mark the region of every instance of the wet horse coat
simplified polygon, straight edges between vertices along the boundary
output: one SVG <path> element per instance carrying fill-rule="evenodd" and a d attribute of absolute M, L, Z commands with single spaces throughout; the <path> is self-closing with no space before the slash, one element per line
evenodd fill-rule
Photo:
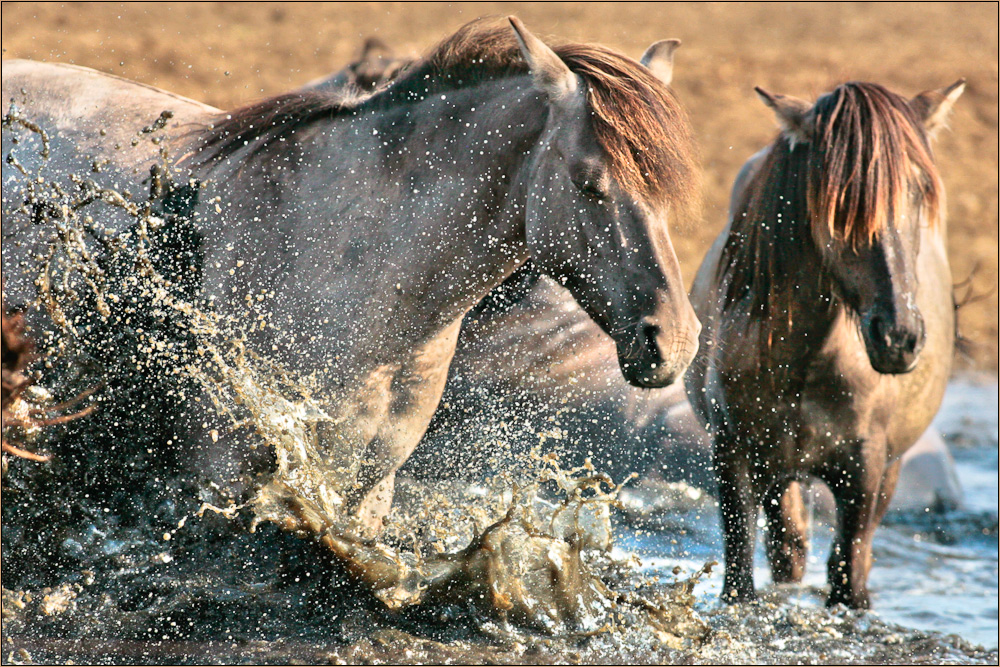
<path fill-rule="evenodd" d="M 754 598 L 752 567 L 756 514 L 762 503 L 768 519 L 768 553 L 775 581 L 800 580 L 805 566 L 806 535 L 797 478 L 811 474 L 828 484 L 837 502 L 839 530 L 828 564 L 829 604 L 869 607 L 867 584 L 872 538 L 894 492 L 902 454 L 920 437 L 939 407 L 951 367 L 955 333 L 954 306 L 942 215 L 942 189 L 928 143 L 962 90 L 962 82 L 943 90 L 928 92 L 908 101 L 874 84 L 848 83 L 813 104 L 757 91 L 778 116 L 784 132 L 744 166 L 734 186 L 729 223 L 708 252 L 690 292 L 702 323 L 701 351 L 685 378 L 690 403 L 713 439 L 726 551 L 725 598 L 736 601 Z"/>
<path fill-rule="evenodd" d="M 157 158 L 157 147 L 135 138 L 164 109 L 173 112 L 160 134 L 180 174 L 205 179 L 198 212 L 205 238 L 204 295 L 222 314 L 252 324 L 246 334 L 251 349 L 299 375 L 317 378 L 336 427 L 322 434 L 323 447 L 360 452 L 365 462 L 348 494 L 350 510 L 368 532 L 376 532 L 391 500 L 394 473 L 418 442 L 440 398 L 462 316 L 478 300 L 528 258 L 563 284 L 615 341 L 623 374 L 636 385 L 660 386 L 677 378 L 693 355 L 697 324 L 686 298 L 665 224 L 667 209 L 691 197 L 691 146 L 685 119 L 667 89 L 638 64 L 601 47 L 568 45 L 552 51 L 512 20 L 515 29 L 471 24 L 449 39 L 394 84 L 367 97 L 353 98 L 319 92 L 294 93 L 225 114 L 183 98 L 80 68 L 20 62 L 4 63 L 4 102 L 51 133 L 50 172 L 87 173 L 96 159 L 106 160 L 101 177 L 117 188 L 139 189 Z M 253 434 L 233 430 L 201 413 L 186 416 L 201 466 L 210 479 L 241 494 L 253 487 L 253 477 L 245 459 Z M 18 266 L 7 287 L 23 304 L 32 301 L 31 252 L 47 243 L 30 222 L 5 212 L 5 268 Z M 15 151 L 30 173 L 43 163 L 30 140 Z M 16 200 L 17 174 L 5 169 L 5 200 Z M 223 434 L 216 444 L 203 431 L 214 428 Z"/>
<path fill-rule="evenodd" d="M 442 402 L 422 443 L 401 472 L 432 480 L 447 474 L 477 480 L 496 474 L 508 461 L 498 461 L 494 434 L 515 450 L 528 451 L 537 444 L 539 425 L 556 425 L 566 434 L 560 454 L 564 465 L 581 465 L 588 456 L 599 469 L 622 481 L 631 473 L 658 475 L 668 481 L 683 481 L 715 492 L 716 484 L 711 464 L 711 441 L 695 417 L 680 382 L 655 392 L 627 385 L 619 373 L 614 346 L 573 299 L 571 295 L 528 263 L 495 289 L 465 317 Z M 903 477 L 910 459 L 918 460 L 924 474 L 913 477 L 904 493 L 893 498 L 912 510 L 957 503 L 960 495 L 948 449 L 932 429 L 903 458 Z M 369 39 L 357 60 L 341 70 L 309 85 L 339 89 L 383 85 L 411 62 L 400 59 L 382 42 L 373 47 Z M 667 39 L 651 46 L 639 60 L 668 85 L 673 78 L 673 55 L 680 41 Z M 832 498 L 823 495 L 824 507 L 832 507 Z"/>

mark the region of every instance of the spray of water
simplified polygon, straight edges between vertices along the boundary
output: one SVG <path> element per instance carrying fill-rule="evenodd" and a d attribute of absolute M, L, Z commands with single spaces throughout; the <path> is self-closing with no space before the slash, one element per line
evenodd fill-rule
<path fill-rule="evenodd" d="M 275 464 L 245 505 L 201 506 L 229 517 L 252 512 L 252 527 L 270 521 L 300 536 L 319 540 L 391 609 L 469 600 L 488 617 L 548 634 L 597 634 L 640 623 L 663 639 L 681 642 L 704 637 L 706 627 L 691 610 L 693 581 L 678 586 L 671 597 L 655 601 L 613 589 L 601 577 L 620 565 L 611 562 L 612 529 L 610 515 L 621 487 L 589 465 L 564 471 L 555 456 L 542 456 L 538 448 L 487 484 L 453 493 L 426 489 L 396 506 L 383 534 L 375 540 L 361 538 L 343 509 L 362 463 L 358 452 L 321 446 L 317 435 L 337 421 L 329 406 L 313 398 L 309 383 L 247 349 L 240 323 L 221 317 L 198 298 L 198 231 L 186 212 L 198 198 L 199 182 L 176 183 L 167 154 L 151 174 L 149 199 L 139 202 L 86 176 L 73 173 L 59 180 L 43 172 L 29 173 L 12 154 L 7 161 L 25 178 L 19 215 L 29 215 L 37 228 L 51 231 L 35 280 L 39 305 L 52 322 L 52 335 L 43 342 L 47 365 L 64 369 L 93 351 L 92 330 L 99 324 L 128 328 L 133 338 L 125 371 L 120 357 L 96 355 L 101 369 L 154 374 L 180 406 L 200 396 L 235 427 L 251 427 L 258 440 L 273 451 Z M 48 156 L 48 135 L 13 109 L 4 122 L 5 131 L 28 130 L 42 141 L 42 158 Z M 132 221 L 124 230 L 101 226 L 100 202 Z"/>

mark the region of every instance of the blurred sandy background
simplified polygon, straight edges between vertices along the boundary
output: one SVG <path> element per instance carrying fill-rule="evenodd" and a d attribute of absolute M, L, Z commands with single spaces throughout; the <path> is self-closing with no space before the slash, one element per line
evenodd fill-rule
<path fill-rule="evenodd" d="M 39 4 L 6 2 L 2 4 L 3 59 L 15 57 L 80 64 L 157 86 L 225 108 L 292 88 L 340 67 L 354 56 L 363 37 L 378 35 L 404 53 L 415 56 L 468 20 L 484 15 L 517 13 L 534 32 L 572 40 L 600 42 L 636 57 L 653 41 L 675 36 L 685 43 L 677 56 L 674 85 L 690 113 L 702 150 L 705 175 L 703 220 L 674 228 L 673 235 L 686 277 L 692 277 L 704 252 L 724 222 L 729 187 L 742 161 L 774 136 L 774 119 L 752 93 L 753 85 L 809 99 L 849 79 L 875 81 L 907 96 L 966 77 L 969 85 L 956 107 L 949 132 L 941 134 L 935 149 L 948 194 L 949 248 L 955 281 L 963 280 L 978 263 L 978 284 L 988 287 L 996 282 L 998 261 L 998 5 L 994 3 L 637 4 L 571 3 L 196 3 L 94 3 Z M 976 365 L 996 372 L 998 303 L 996 294 L 963 310 L 960 321 L 962 332 L 980 342 Z"/>

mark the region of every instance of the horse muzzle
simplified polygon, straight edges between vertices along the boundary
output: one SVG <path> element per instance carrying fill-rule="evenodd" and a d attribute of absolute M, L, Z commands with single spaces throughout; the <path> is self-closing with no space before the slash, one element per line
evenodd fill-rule
<path fill-rule="evenodd" d="M 695 318 L 694 326 L 686 327 L 665 332 L 660 326 L 644 318 L 636 327 L 634 337 L 631 341 L 617 342 L 617 350 L 620 369 L 625 379 L 634 386 L 645 388 L 658 388 L 668 386 L 681 378 L 689 365 L 693 361 L 698 349 L 698 336 L 701 326 Z"/>
<path fill-rule="evenodd" d="M 926 339 L 926 334 L 923 320 L 919 313 L 915 313 L 904 322 L 896 321 L 889 317 L 876 313 L 862 320 L 862 335 L 870 362 L 874 370 L 882 374 L 906 374 L 915 368 Z"/>

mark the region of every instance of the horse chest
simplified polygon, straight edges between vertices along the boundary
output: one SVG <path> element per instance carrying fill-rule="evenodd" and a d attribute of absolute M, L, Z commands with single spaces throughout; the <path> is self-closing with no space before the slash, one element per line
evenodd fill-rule
<path fill-rule="evenodd" d="M 884 432 L 889 416 L 886 402 L 875 395 L 874 387 L 853 383 L 847 376 L 825 373 L 819 373 L 806 381 L 801 390 L 768 388 L 767 381 L 755 384 L 754 389 L 728 401 L 731 420 L 737 425 L 736 434 L 744 449 L 757 466 L 768 470 L 809 471 L 829 460 L 847 443 L 859 441 Z"/>

